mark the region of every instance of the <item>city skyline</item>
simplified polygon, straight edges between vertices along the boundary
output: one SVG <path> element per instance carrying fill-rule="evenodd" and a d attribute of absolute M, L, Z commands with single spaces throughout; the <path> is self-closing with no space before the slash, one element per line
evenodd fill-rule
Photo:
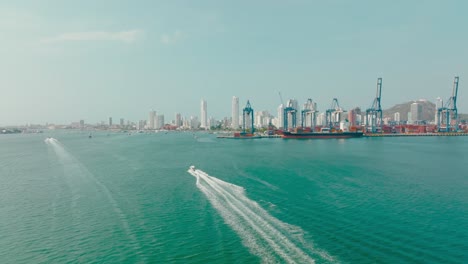
<path fill-rule="evenodd" d="M 444 100 L 450 97 L 453 76 L 460 76 L 459 112 L 468 114 L 468 89 L 464 82 L 468 67 L 468 36 L 462 33 L 468 20 L 464 13 L 468 5 L 465 1 L 441 1 L 376 3 L 371 1 L 341 2 L 290 1 L 286 2 L 241 2 L 230 3 L 205 1 L 194 3 L 174 1 L 144 2 L 137 4 L 131 1 L 94 1 L 86 0 L 78 2 L 52 1 L 46 6 L 38 2 L 0 3 L 0 47 L 2 76 L 0 80 L 0 125 L 12 125 L 29 123 L 64 123 L 85 118 L 91 122 L 99 122 L 111 116 L 133 120 L 143 120 L 150 108 L 170 116 L 178 112 L 185 116 L 199 112 L 199 98 L 202 97 L 210 103 L 210 111 L 216 119 L 231 115 L 230 100 L 233 94 L 239 97 L 240 109 L 249 99 L 254 108 L 275 113 L 280 102 L 279 91 L 285 99 L 294 98 L 301 104 L 311 97 L 320 111 L 325 110 L 336 96 L 344 109 L 369 107 L 374 99 L 376 78 L 383 77 L 382 105 L 384 109 L 399 103 L 424 98 L 434 102 L 438 96 Z"/>

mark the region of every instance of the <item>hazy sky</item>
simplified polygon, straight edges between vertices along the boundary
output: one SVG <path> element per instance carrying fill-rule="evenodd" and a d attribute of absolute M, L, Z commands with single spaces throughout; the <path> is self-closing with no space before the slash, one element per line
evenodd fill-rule
<path fill-rule="evenodd" d="M 208 115 L 219 118 L 229 116 L 232 95 L 238 96 L 242 107 L 248 98 L 255 110 L 268 110 L 276 114 L 276 108 L 280 103 L 278 91 L 282 93 L 284 100 L 295 97 L 301 104 L 310 98 L 317 102 L 320 111 L 325 111 L 335 96 L 345 109 L 357 106 L 368 108 L 374 99 L 377 77 L 383 77 L 382 106 L 387 109 L 397 103 L 423 98 L 433 101 L 439 96 L 445 99 L 451 95 L 454 75 L 460 75 L 459 112 L 468 113 L 468 1 L 373 1 L 312 1 L 275 1 L 214 1 L 115 1 L 84 0 L 76 1 L 16 1 L 0 1 L 0 125 L 49 122 L 66 123 L 83 119 L 88 123 L 94 123 L 111 117 L 135 120 L 146 119 L 151 108 L 165 115 L 167 122 L 174 118 L 174 112 L 181 112 L 183 116 L 200 115 L 200 98 L 208 101 Z"/>

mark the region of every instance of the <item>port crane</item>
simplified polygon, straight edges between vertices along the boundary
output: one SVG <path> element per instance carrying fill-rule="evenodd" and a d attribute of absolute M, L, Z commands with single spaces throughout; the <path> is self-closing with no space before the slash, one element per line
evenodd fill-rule
<path fill-rule="evenodd" d="M 283 127 L 284 131 L 288 131 L 289 119 L 290 115 L 291 117 L 291 128 L 295 128 L 296 126 L 297 113 L 297 109 L 293 107 L 292 100 L 289 100 L 287 106 L 284 108 L 283 113 Z"/>
<path fill-rule="evenodd" d="M 438 130 L 443 132 L 442 125 L 445 124 L 445 132 L 451 132 L 452 128 L 451 124 L 453 123 L 453 130 L 457 130 L 458 112 L 456 104 L 458 91 L 459 78 L 457 75 L 454 79 L 452 92 L 452 96 L 447 100 L 446 104 L 437 109 L 438 124 Z"/>
<path fill-rule="evenodd" d="M 242 133 L 245 134 L 247 133 L 246 127 L 247 123 L 246 124 L 248 117 L 250 121 L 250 131 L 253 135 L 255 129 L 254 128 L 254 111 L 250 104 L 249 100 L 248 100 L 245 108 L 243 108 L 243 113 L 242 120 L 243 118 L 242 127 Z"/>
<path fill-rule="evenodd" d="M 345 110 L 339 106 L 339 103 L 337 98 L 333 98 L 332 103 L 330 108 L 326 110 L 326 125 L 330 127 L 330 129 L 331 129 L 337 126 L 337 123 L 339 123 L 341 119 L 341 114 L 347 111 Z"/>
<path fill-rule="evenodd" d="M 371 133 L 375 133 L 379 131 L 382 131 L 383 119 L 382 117 L 383 113 L 381 106 L 381 98 L 382 82 L 382 78 L 378 78 L 377 81 L 377 89 L 376 96 L 371 107 L 366 110 L 366 131 L 369 132 L 369 124 L 370 126 L 370 131 Z"/>
<path fill-rule="evenodd" d="M 313 130 L 315 128 L 316 124 L 316 116 L 318 111 L 317 108 L 316 103 L 313 102 L 312 99 L 309 98 L 306 103 L 305 102 L 304 108 L 301 112 L 301 125 L 303 128 L 307 126 L 307 120 L 310 120 L 310 128 Z"/>

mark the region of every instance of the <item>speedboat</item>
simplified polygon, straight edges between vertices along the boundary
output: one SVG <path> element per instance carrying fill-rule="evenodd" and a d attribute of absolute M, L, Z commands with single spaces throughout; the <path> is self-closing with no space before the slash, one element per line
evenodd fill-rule
<path fill-rule="evenodd" d="M 190 165 L 190 170 L 193 171 L 195 171 L 195 166 L 193 164 L 191 167 Z"/>

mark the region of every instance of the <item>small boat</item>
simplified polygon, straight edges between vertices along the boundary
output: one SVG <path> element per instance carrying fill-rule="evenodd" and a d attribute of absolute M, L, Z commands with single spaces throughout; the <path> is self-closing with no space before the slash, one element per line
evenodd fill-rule
<path fill-rule="evenodd" d="M 195 171 L 195 166 L 193 164 L 191 167 L 190 165 L 190 170 L 193 171 Z"/>

